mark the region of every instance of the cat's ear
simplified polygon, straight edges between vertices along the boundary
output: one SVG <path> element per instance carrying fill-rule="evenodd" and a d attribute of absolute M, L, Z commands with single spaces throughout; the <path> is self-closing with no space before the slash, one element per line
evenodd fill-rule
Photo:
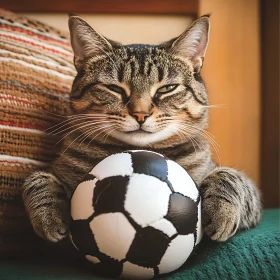
<path fill-rule="evenodd" d="M 74 63 L 77 71 L 82 70 L 85 62 L 87 58 L 92 57 L 106 53 L 112 50 L 112 46 L 110 42 L 104 37 L 93 29 L 89 24 L 77 15 L 69 15 L 69 21 L 68 21 L 71 39 L 71 43 L 74 53 Z"/>
<path fill-rule="evenodd" d="M 171 49 L 172 53 L 177 54 L 181 56 L 188 57 L 192 61 L 195 72 L 199 72 L 202 67 L 205 53 L 207 48 L 209 38 L 210 24 L 209 19 L 210 15 L 204 15 L 192 23 L 192 25 L 176 39 L 172 42 Z"/>

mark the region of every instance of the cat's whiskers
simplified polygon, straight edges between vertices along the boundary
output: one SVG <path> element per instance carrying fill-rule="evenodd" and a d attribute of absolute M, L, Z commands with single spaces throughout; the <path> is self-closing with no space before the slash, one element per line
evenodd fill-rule
<path fill-rule="evenodd" d="M 200 105 L 201 107 L 208 108 L 221 108 L 229 106 L 226 104 L 214 104 L 212 105 Z"/>
<path fill-rule="evenodd" d="M 202 145 L 205 149 L 205 146 L 201 141 L 199 138 L 194 137 L 190 135 L 192 131 L 190 130 L 185 129 L 183 126 L 179 126 L 180 131 L 188 138 L 191 140 L 192 140 L 192 142 L 196 144 L 196 145 L 200 150 L 201 151 L 202 151 L 202 147 L 201 149 Z M 194 147 L 195 149 L 195 146 Z"/>
<path fill-rule="evenodd" d="M 179 136 L 181 136 L 179 134 L 183 135 L 188 138 L 191 142 L 195 150 L 196 155 L 197 154 L 196 145 L 201 151 L 203 150 L 202 147 L 207 149 L 207 148 L 199 138 L 193 136 L 191 135 L 197 134 L 204 137 L 205 138 L 210 141 L 208 138 L 208 135 L 204 135 L 201 131 L 201 129 L 199 130 L 196 128 L 198 127 L 188 126 L 182 121 L 177 119 L 171 119 L 173 120 L 168 123 L 175 124 L 176 124 L 177 128 L 178 129 L 174 129 Z M 170 129 L 173 126 L 169 126 Z M 197 129 L 195 131 L 194 127 L 195 128 Z"/>
<path fill-rule="evenodd" d="M 213 134 L 212 134 L 208 131 L 199 127 L 193 125 L 187 124 L 187 126 L 189 126 L 195 129 L 196 129 L 201 132 L 207 135 L 209 138 L 210 139 L 218 146 L 219 145 L 215 142 Z"/>
<path fill-rule="evenodd" d="M 104 134 L 104 136 L 100 139 L 102 140 L 105 135 L 106 135 L 105 139 L 104 139 L 103 143 L 106 143 L 107 139 L 111 132 L 112 132 L 117 129 L 115 128 L 114 128 L 109 131 L 105 133 L 107 134 Z"/>
<path fill-rule="evenodd" d="M 63 155 L 72 144 L 77 140 L 79 139 L 77 138 L 80 138 L 83 134 L 84 133 L 81 134 L 72 141 L 62 153 L 61 155 Z"/>
<path fill-rule="evenodd" d="M 193 125 L 187 124 L 180 120 L 176 120 L 179 121 L 178 124 L 182 125 L 182 128 L 187 129 L 188 132 L 194 133 L 199 135 L 208 140 L 209 144 L 210 143 L 214 150 L 217 156 L 219 163 L 220 163 L 219 147 L 215 140 L 213 139 L 213 135 L 209 132 L 204 129 L 201 128 Z"/>
<path fill-rule="evenodd" d="M 202 136 L 213 143 L 217 148 L 218 146 L 218 145 L 213 138 L 213 135 L 206 130 L 196 126 L 188 124 L 180 120 L 176 120 L 176 122 L 186 128 L 192 129 L 195 133 L 200 135 Z"/>
<path fill-rule="evenodd" d="M 108 119 L 104 118 L 98 118 L 94 117 L 92 118 L 86 117 L 88 118 L 82 117 L 81 118 L 77 118 L 69 120 L 65 123 L 60 126 L 49 133 L 49 135 L 54 135 L 62 133 L 64 131 L 68 130 L 84 123 L 89 121 L 94 122 L 96 120 L 101 121 L 105 121 Z M 64 129 L 62 130 L 59 130 L 66 126 L 69 126 Z M 69 124 L 77 122 L 79 122 L 78 123 L 71 125 Z"/>
<path fill-rule="evenodd" d="M 81 114 L 69 115 L 69 117 L 74 116 L 109 116 L 106 114 L 100 114 L 94 113 L 90 113 L 88 114 Z"/>
<path fill-rule="evenodd" d="M 104 128 L 105 127 L 101 127 L 104 129 L 102 130 L 90 140 L 86 147 L 88 147 L 93 140 L 103 132 L 107 132 L 105 131 L 109 129 L 113 126 L 115 126 L 115 124 L 111 124 L 113 125 L 108 125 L 108 126 Z"/>
<path fill-rule="evenodd" d="M 96 121 L 92 119 L 93 120 L 84 120 L 80 122 L 65 128 L 54 133 L 51 134 L 54 136 L 58 134 L 60 134 L 66 131 L 68 131 L 74 128 L 78 127 L 82 127 L 83 124 L 92 123 L 102 123 L 111 122 L 108 120 L 100 120 Z"/>
<path fill-rule="evenodd" d="M 59 130 L 66 126 L 69 126 L 69 129 L 74 126 L 69 124 L 71 124 L 77 122 L 81 123 L 82 122 L 86 119 L 83 117 L 79 117 L 81 118 L 75 118 L 66 120 L 48 129 L 48 130 L 52 129 L 54 129 L 47 134 L 51 135 L 55 135 L 56 130 L 57 131 L 60 131 L 57 133 L 63 132 Z"/>
<path fill-rule="evenodd" d="M 184 133 L 185 132 L 179 131 L 188 138 L 189 138 L 189 139 L 191 142 L 194 148 L 195 152 L 196 156 L 197 154 L 197 152 L 195 142 L 193 141 L 193 137 L 188 134 Z"/>
<path fill-rule="evenodd" d="M 68 148 L 69 149 L 71 146 L 72 145 L 77 141 L 75 140 L 77 140 L 85 134 L 83 133 L 82 133 L 74 139 L 67 147 L 63 152 L 62 154 L 66 152 Z M 91 132 L 93 129 L 94 131 L 92 132 L 100 131 L 98 130 L 104 129 L 104 126 L 102 126 L 98 128 L 92 128 Z M 110 127 L 114 125 L 112 124 L 113 125 L 108 125 L 108 127 Z M 78 147 L 80 147 L 81 143 L 80 143 Z M 85 147 L 88 147 L 89 143 L 88 145 Z M 107 127 L 106 125 L 105 129 Z M 83 142 L 85 140 L 84 138 Z"/>
<path fill-rule="evenodd" d="M 169 129 L 171 130 L 180 137 L 181 141 L 183 141 L 184 137 L 182 135 L 180 131 L 172 126 L 170 126 Z"/>
<path fill-rule="evenodd" d="M 192 125 L 188 125 L 194 129 L 196 129 L 200 135 L 207 139 L 210 143 L 214 149 L 216 153 L 218 158 L 219 158 L 219 162 L 220 161 L 219 152 L 219 146 L 214 139 L 214 137 L 211 133 L 206 130 L 196 127 Z"/>
<path fill-rule="evenodd" d="M 97 125 L 100 125 L 91 121 L 88 121 L 90 122 L 82 126 L 79 126 L 73 130 L 65 134 L 56 144 L 60 143 L 62 141 L 72 133 L 80 129 L 82 129 L 86 127 Z"/>
<path fill-rule="evenodd" d="M 80 143 L 78 147 L 80 147 L 80 144 L 81 146 L 83 142 L 91 135 L 95 132 L 99 131 L 99 130 L 104 128 L 109 127 L 109 126 L 109 125 L 98 125 L 98 126 L 91 128 L 89 128 L 87 132 L 83 133 L 84 136 Z M 112 125 L 114 125 L 113 123 Z M 110 128 L 111 126 L 110 124 L 110 126 Z"/>
<path fill-rule="evenodd" d="M 78 149 L 87 138 L 89 134 L 89 132 L 94 132 L 99 131 L 103 127 L 105 127 L 99 124 L 98 125 L 94 125 L 94 127 L 90 127 L 87 131 L 83 132 L 77 137 L 76 137 L 74 141 L 80 139 L 78 138 L 82 138 L 80 144 L 79 142 Z"/>
<path fill-rule="evenodd" d="M 67 119 L 46 129 L 43 131 L 47 132 L 47 131 L 52 129 L 60 125 L 70 121 L 73 120 L 78 119 L 82 119 L 84 117 L 88 117 L 105 118 L 108 116 L 105 114 L 75 114 L 77 115 L 72 115 L 64 116 L 64 118 L 68 118 Z"/>
<path fill-rule="evenodd" d="M 202 150 L 200 145 L 198 141 L 195 137 L 191 136 L 191 132 L 190 134 L 191 131 L 185 130 L 182 126 L 178 126 L 178 128 L 180 132 L 181 133 L 190 140 L 195 150 L 196 155 L 197 153 L 196 145 L 200 150 Z"/>
<path fill-rule="evenodd" d="M 86 147 L 88 147 L 88 146 L 92 141 L 93 140 L 99 135 L 106 130 L 112 127 L 113 126 L 115 125 L 113 124 L 109 125 L 102 125 L 97 128 L 93 128 L 88 131 L 85 138 L 83 139 L 79 145 L 79 146 L 90 136 L 94 133 L 98 132 L 99 130 L 99 133 L 93 137 L 87 145 Z"/>

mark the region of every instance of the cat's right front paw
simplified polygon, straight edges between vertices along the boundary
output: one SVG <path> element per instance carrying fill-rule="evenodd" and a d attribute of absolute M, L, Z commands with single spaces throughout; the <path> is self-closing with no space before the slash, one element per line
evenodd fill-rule
<path fill-rule="evenodd" d="M 64 190 L 59 181 L 55 176 L 50 173 L 42 171 L 37 171 L 30 175 L 26 180 L 23 186 L 23 200 L 32 225 L 35 231 L 39 236 L 52 242 L 56 242 L 66 237 L 68 233 L 70 218 L 70 209 L 69 200 L 64 191 Z"/>
<path fill-rule="evenodd" d="M 30 214 L 31 222 L 34 229 L 37 234 L 41 237 L 48 240 L 53 242 L 57 242 L 63 239 L 68 235 L 69 229 L 69 223 L 70 217 L 66 213 L 66 211 L 61 209 L 63 207 L 56 207 L 48 208 L 42 207 Z M 64 205 L 64 208 L 68 209 L 67 205 Z"/>

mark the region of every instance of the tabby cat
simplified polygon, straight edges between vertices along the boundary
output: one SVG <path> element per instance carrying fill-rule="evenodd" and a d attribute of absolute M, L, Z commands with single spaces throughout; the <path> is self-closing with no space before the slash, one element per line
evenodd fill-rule
<path fill-rule="evenodd" d="M 142 44 L 124 45 L 108 39 L 99 34 L 80 17 L 74 15 L 69 17 L 69 26 L 74 57 L 74 63 L 77 70 L 77 75 L 73 83 L 70 100 L 70 116 L 56 128 L 65 132 L 62 153 L 48 169 L 37 171 L 27 178 L 23 187 L 23 196 L 25 205 L 35 232 L 41 237 L 55 242 L 67 237 L 70 218 L 69 201 L 76 187 L 82 179 L 96 164 L 109 155 L 131 149 L 144 149 L 158 152 L 175 161 L 187 170 L 199 187 L 202 197 L 202 216 L 205 233 L 214 240 L 225 241 L 239 229 L 251 228 L 259 222 L 261 214 L 260 194 L 250 179 L 239 171 L 226 167 L 217 166 L 212 159 L 210 148 L 211 139 L 206 131 L 208 120 L 208 102 L 206 89 L 200 74 L 208 41 L 210 25 L 208 15 L 200 17 L 179 37 L 159 45 L 146 45 Z"/>

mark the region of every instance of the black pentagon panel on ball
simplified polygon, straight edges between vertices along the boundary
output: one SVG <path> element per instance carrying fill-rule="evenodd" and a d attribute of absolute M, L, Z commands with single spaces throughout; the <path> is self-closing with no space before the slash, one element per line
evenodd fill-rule
<path fill-rule="evenodd" d="M 104 277 L 111 277 L 116 278 L 120 276 L 122 271 L 123 265 L 122 263 L 116 260 L 112 259 L 107 259 L 106 261 L 102 261 L 99 263 L 93 265 L 93 268 L 94 272 Z"/>
<path fill-rule="evenodd" d="M 91 174 L 88 174 L 83 178 L 82 182 L 86 181 L 90 181 L 96 179 L 96 177 L 95 176 Z"/>
<path fill-rule="evenodd" d="M 169 245 L 169 240 L 168 236 L 161 231 L 149 226 L 138 230 L 128 252 L 126 258 L 130 263 L 136 264 L 141 266 L 154 268 L 160 263 L 161 259 Z"/>
<path fill-rule="evenodd" d="M 165 218 L 173 224 L 177 231 L 179 235 L 196 234 L 196 227 L 198 220 L 198 203 L 187 197 L 179 193 L 174 193 L 170 195 L 169 206 L 168 212 Z"/>
<path fill-rule="evenodd" d="M 152 152 L 144 151 L 138 151 L 136 152 L 131 152 L 132 163 L 133 167 L 134 173 L 144 174 L 148 175 L 153 176 L 163 181 L 167 180 L 168 171 L 166 159 L 164 157 Z"/>
<path fill-rule="evenodd" d="M 85 255 L 91 255 L 95 256 L 99 255 L 99 250 L 93 234 L 90 228 L 89 223 L 87 220 L 77 220 L 73 221 L 73 219 L 70 225 L 70 230 L 72 239 L 76 247 Z"/>
<path fill-rule="evenodd" d="M 116 278 L 120 276 L 123 268 L 123 264 L 120 262 L 111 258 L 107 257 L 106 260 L 101 260 L 101 261 L 97 263 L 93 263 L 89 261 L 88 261 L 84 263 L 83 264 L 87 270 L 91 270 L 95 273 L 101 276 L 106 277 L 110 277 Z"/>
<path fill-rule="evenodd" d="M 95 216 L 103 213 L 107 213 L 122 212 L 124 209 L 124 203 L 127 187 L 129 180 L 129 176 L 115 176 L 111 177 L 105 178 L 103 180 L 97 181 L 95 189 L 94 188 L 93 204 L 95 211 Z"/>

